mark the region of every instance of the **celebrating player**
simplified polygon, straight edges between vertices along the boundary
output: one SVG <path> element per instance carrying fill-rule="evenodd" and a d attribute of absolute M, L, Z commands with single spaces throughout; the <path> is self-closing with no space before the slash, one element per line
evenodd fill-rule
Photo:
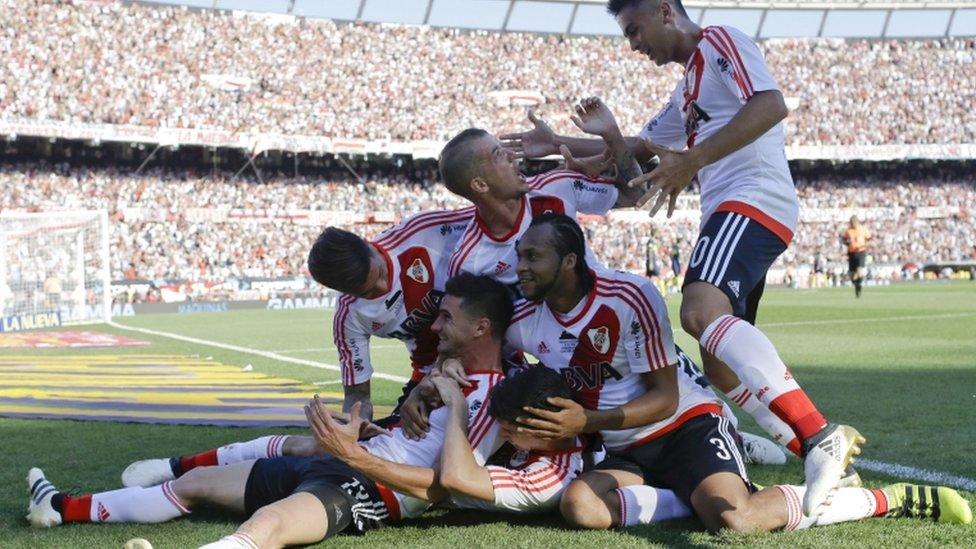
<path fill-rule="evenodd" d="M 861 223 L 857 216 L 851 216 L 848 227 L 841 236 L 842 243 L 846 245 L 848 258 L 849 276 L 855 289 L 855 295 L 858 299 L 861 294 L 865 267 L 867 244 L 872 238 L 870 231 Z"/>
<path fill-rule="evenodd" d="M 518 278 L 513 268 L 517 260 L 515 244 L 531 223 L 533 217 L 548 212 L 562 213 L 572 217 L 581 212 L 603 215 L 612 207 L 629 205 L 634 194 L 632 189 L 625 195 L 619 194 L 617 186 L 605 180 L 587 178 L 573 171 L 555 170 L 525 180 L 518 171 L 517 155 L 500 147 L 498 140 L 483 130 L 469 129 L 457 135 L 445 146 L 440 158 L 441 175 L 448 189 L 475 204 L 476 212 L 450 260 L 451 274 L 463 271 L 493 276 L 507 284 L 514 284 Z M 575 108 L 574 121 L 582 130 L 600 136 L 600 147 L 591 151 L 599 155 L 608 149 L 618 171 L 618 181 L 640 172 L 632 156 L 622 151 L 628 149 L 615 119 L 604 103 L 597 98 L 587 98 Z M 784 463 L 786 459 L 782 452 L 766 439 L 743 433 L 748 438 L 749 458 L 758 463 Z M 423 422 L 408 400 L 403 409 L 407 433 L 413 433 L 413 426 Z M 687 364 L 689 373 L 697 369 L 692 360 L 679 350 L 683 364 Z M 538 127 L 551 133 L 545 123 L 530 113 L 530 117 Z M 601 264 L 587 247 L 587 262 L 595 266 Z M 575 160 L 565 149 L 562 154 L 571 162 Z"/>
<path fill-rule="evenodd" d="M 244 461 L 230 465 L 196 468 L 177 479 L 151 488 L 135 487 L 78 496 L 61 493 L 34 467 L 27 476 L 30 499 L 28 521 L 41 528 L 72 522 L 165 522 L 189 513 L 196 505 L 211 504 L 248 514 L 251 518 L 234 533 L 211 546 L 246 548 L 314 543 L 348 528 L 362 531 L 384 525 L 392 520 L 416 516 L 445 494 L 436 484 L 433 467 L 440 452 L 449 409 L 442 408 L 430 413 L 431 435 L 420 441 L 409 440 L 395 427 L 390 435 L 358 441 L 363 422 L 356 402 L 349 424 L 344 429 L 330 422 L 330 415 L 316 399 L 307 412 L 319 442 L 335 442 L 335 434 L 346 433 L 345 444 L 327 444 L 334 454 L 315 458 L 284 457 Z M 471 387 L 464 390 L 465 427 L 472 457 L 480 466 L 499 447 L 498 426 L 489 414 L 491 389 L 504 377 L 501 367 L 501 341 L 512 315 L 512 302 L 507 288 L 488 277 L 464 275 L 447 282 L 434 329 L 440 337 L 439 350 L 446 356 L 460 361 Z"/>
<path fill-rule="evenodd" d="M 570 524 L 599 529 L 660 521 L 661 488 L 672 490 L 714 532 L 724 528 L 740 531 L 793 529 L 884 515 L 906 503 L 915 514 L 936 513 L 942 521 L 969 523 L 971 511 L 960 495 L 949 488 L 893 486 L 880 491 L 838 487 L 832 494 L 830 503 L 813 515 L 802 513 L 799 506 L 807 487 L 779 486 L 752 493 L 734 427 L 721 414 L 715 394 L 680 374 L 665 303 L 650 281 L 630 274 L 587 265 L 584 236 L 578 225 L 568 216 L 548 213 L 537 217 L 519 241 L 517 273 L 525 301 L 518 303 L 505 340 L 519 348 L 538 355 L 545 366 L 563 374 L 574 390 L 575 399 L 548 399 L 559 411 L 528 408 L 532 416 L 517 418 L 525 434 L 563 439 L 582 433 L 600 433 L 610 456 L 568 486 L 559 507 Z M 907 493 L 933 499 L 916 503 Z"/>
<path fill-rule="evenodd" d="M 790 243 L 798 218 L 798 201 L 785 155 L 783 120 L 789 111 L 756 43 L 735 28 L 719 26 L 702 29 L 689 20 L 680 0 L 609 0 L 608 11 L 615 16 L 631 47 L 659 65 L 678 63 L 685 70 L 668 103 L 644 128 L 639 136 L 624 140 L 640 161 L 657 155 L 660 162 L 654 170 L 631 181 L 634 186 L 651 185 L 639 204 L 652 203 L 652 216 L 667 202 L 670 217 L 679 193 L 696 178 L 701 187 L 702 227 L 684 279 L 681 326 L 700 343 L 705 371 L 711 382 L 751 415 L 776 439 L 804 459 L 807 487 L 802 509 L 809 514 L 823 502 L 831 488 L 837 486 L 863 437 L 850 426 L 829 424 L 789 372 L 769 339 L 754 324 L 768 268 Z M 524 156 L 545 156 L 565 146 L 580 156 L 603 148 L 602 142 L 558 136 L 537 123 L 531 132 L 501 136 L 508 147 Z M 860 482 L 851 473 L 849 482 Z"/>

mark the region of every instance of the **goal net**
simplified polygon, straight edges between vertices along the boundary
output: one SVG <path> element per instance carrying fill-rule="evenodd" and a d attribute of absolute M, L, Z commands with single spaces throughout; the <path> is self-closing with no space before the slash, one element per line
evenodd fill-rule
<path fill-rule="evenodd" d="M 0 331 L 15 331 L 73 324 L 109 321 L 111 317 L 111 301 L 109 263 L 108 217 L 106 211 L 57 211 L 36 213 L 0 212 Z"/>

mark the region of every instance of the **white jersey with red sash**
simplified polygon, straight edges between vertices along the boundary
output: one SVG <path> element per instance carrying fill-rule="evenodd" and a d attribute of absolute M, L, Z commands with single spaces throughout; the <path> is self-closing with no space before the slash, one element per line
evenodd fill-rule
<path fill-rule="evenodd" d="M 687 62 L 683 78 L 674 89 L 669 102 L 642 130 L 641 136 L 673 149 L 691 148 L 709 138 L 728 124 L 754 94 L 761 91 L 779 89 L 758 47 L 749 36 L 734 28 L 726 26 L 705 27 L 694 52 Z M 701 191 L 702 227 L 713 213 L 725 211 L 738 213 L 756 221 L 774 233 L 788 245 L 798 222 L 799 203 L 786 157 L 784 124 L 780 122 L 751 143 L 700 170 L 697 175 Z"/>
<path fill-rule="evenodd" d="M 627 273 L 598 268 L 592 270 L 596 282 L 588 295 L 568 314 L 554 312 L 544 301 L 522 301 L 517 303 L 512 324 L 505 336 L 509 345 L 535 356 L 546 366 L 562 373 L 575 392 L 575 400 L 588 409 L 609 409 L 619 407 L 644 394 L 647 390 L 640 374 L 675 365 L 678 361 L 665 303 L 650 280 Z M 650 424 L 628 429 L 601 431 L 607 449 L 615 450 L 644 443 L 672 430 L 691 417 L 708 413 L 721 414 L 720 402 L 710 389 L 703 387 L 678 367 L 679 404 L 676 412 L 669 418 Z"/>
<path fill-rule="evenodd" d="M 447 260 L 474 215 L 474 207 L 460 210 L 426 212 L 414 216 L 380 234 L 372 244 L 383 256 L 386 262 L 389 292 L 372 300 L 341 293 L 333 320 L 333 338 L 339 355 L 342 383 L 347 386 L 367 382 L 373 372 L 369 350 L 369 341 L 372 336 L 398 339 L 404 342 L 410 353 L 413 379 L 420 380 L 436 359 L 437 337 L 429 329 L 437 315 L 447 277 Z"/>

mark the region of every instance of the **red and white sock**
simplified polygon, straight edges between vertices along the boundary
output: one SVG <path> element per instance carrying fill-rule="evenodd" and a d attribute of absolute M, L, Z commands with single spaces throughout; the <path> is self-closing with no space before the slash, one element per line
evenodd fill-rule
<path fill-rule="evenodd" d="M 288 435 L 276 435 L 262 437 L 250 441 L 233 443 L 229 445 L 212 449 L 196 454 L 180 457 L 180 473 L 183 474 L 197 467 L 206 466 L 226 465 L 246 461 L 265 458 L 281 457 L 284 444 Z"/>
<path fill-rule="evenodd" d="M 770 341 L 761 331 L 747 322 L 730 315 L 722 315 L 709 325 L 701 335 L 700 344 L 709 352 L 727 364 L 738 376 L 741 381 L 756 398 L 787 424 L 802 442 L 821 431 L 827 424 L 826 420 L 793 378 Z"/>
<path fill-rule="evenodd" d="M 754 418 L 761 428 L 767 432 L 774 441 L 782 445 L 795 455 L 800 456 L 800 443 L 792 429 L 782 420 L 774 414 L 761 402 L 749 390 L 743 383 L 725 395 L 743 410 Z"/>
<path fill-rule="evenodd" d="M 148 488 L 134 487 L 80 496 L 63 495 L 60 506 L 63 522 L 112 522 L 135 523 L 156 523 L 165 522 L 190 513 L 190 511 L 173 492 L 169 481 L 161 485 Z"/>
<path fill-rule="evenodd" d="M 831 492 L 821 514 L 816 517 L 807 517 L 802 514 L 802 501 L 806 490 L 805 486 L 781 485 L 775 487 L 782 492 L 786 500 L 787 512 L 787 523 L 783 530 L 791 530 L 804 529 L 813 526 L 821 526 L 883 516 L 888 512 L 888 502 L 887 497 L 881 489 L 839 488 Z"/>
<path fill-rule="evenodd" d="M 692 512 L 677 496 L 673 491 L 644 485 L 633 485 L 616 489 L 619 500 L 620 508 L 620 527 L 627 527 L 642 524 L 647 524 L 692 516 Z"/>

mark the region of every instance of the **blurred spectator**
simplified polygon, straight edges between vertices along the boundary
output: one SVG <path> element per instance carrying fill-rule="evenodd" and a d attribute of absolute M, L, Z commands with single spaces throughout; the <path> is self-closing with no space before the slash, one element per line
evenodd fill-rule
<path fill-rule="evenodd" d="M 654 69 L 644 57 L 630 51 L 622 37 L 568 37 L 544 34 L 508 33 L 266 17 L 219 11 L 100 2 L 56 2 L 33 0 L 6 0 L 0 14 L 0 119 L 118 124 L 392 140 L 445 140 L 465 127 L 482 126 L 498 132 L 524 127 L 523 109 L 495 99 L 508 90 L 519 96 L 540 94 L 556 131 L 572 132 L 567 107 L 584 96 L 600 95 L 614 111 L 626 133 L 636 133 L 669 96 L 678 68 Z M 787 120 L 789 145 L 840 145 L 976 142 L 976 42 L 972 39 L 906 40 L 803 40 L 771 40 L 761 44 L 785 96 L 799 103 Z"/>

